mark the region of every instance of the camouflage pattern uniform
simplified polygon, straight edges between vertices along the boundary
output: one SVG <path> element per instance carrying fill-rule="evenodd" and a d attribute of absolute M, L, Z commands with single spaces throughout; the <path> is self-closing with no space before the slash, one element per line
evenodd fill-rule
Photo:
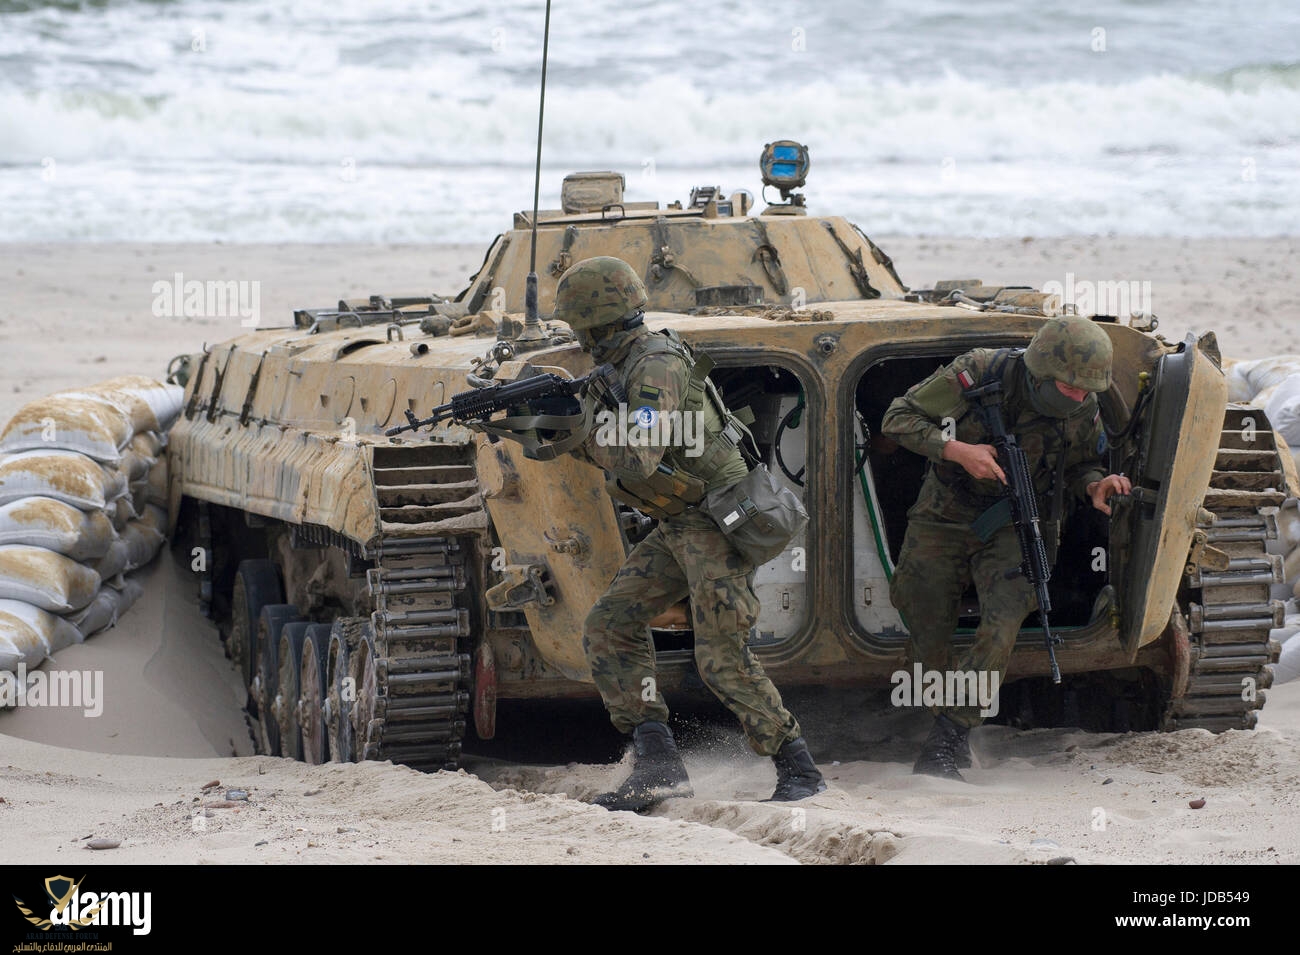
<path fill-rule="evenodd" d="M 761 605 L 752 587 L 755 567 L 739 554 L 709 516 L 696 506 L 689 506 L 676 515 L 660 516 L 658 525 L 635 548 L 585 620 L 583 646 L 596 683 L 615 727 L 626 734 L 645 721 L 667 722 L 669 712 L 656 686 L 643 682 L 655 676 L 655 657 L 647 622 L 686 597 L 690 597 L 697 669 L 703 682 L 738 718 L 751 748 L 760 755 L 774 756 L 784 743 L 801 737 L 800 727 L 746 644 Z M 640 325 L 612 333 L 592 354 L 597 362 L 614 362 L 634 409 L 651 408 L 659 417 L 681 409 L 692 367 L 676 352 L 650 347 L 655 333 Z M 734 449 L 705 474 L 682 447 L 599 445 L 595 430 L 576 454 L 613 475 L 646 478 L 663 462 L 682 469 L 705 481 L 705 490 L 729 486 L 749 473 L 742 455 Z M 707 401 L 703 409 L 705 436 L 716 434 L 724 424 Z"/>
<path fill-rule="evenodd" d="M 1015 530 L 1009 522 L 984 542 L 971 528 L 970 524 L 1003 497 L 999 480 L 975 480 L 958 463 L 943 460 L 945 418 L 957 422 L 953 438 L 971 444 L 992 444 L 992 438 L 978 410 L 964 399 L 957 374 L 967 370 L 978 385 L 992 366 L 998 351 L 978 348 L 952 361 L 894 401 L 885 414 L 881 430 L 931 462 L 916 503 L 908 512 L 909 524 L 891 586 L 891 602 L 901 613 L 911 636 L 911 653 L 928 670 L 997 671 L 1001 678 L 1024 618 L 1037 607 L 1032 587 L 1021 576 L 1005 577 L 1022 563 Z M 1039 515 L 1049 516 L 1048 500 L 1058 456 L 1064 452 L 1064 493 L 1086 503 L 1088 484 L 1106 477 L 1099 461 L 1106 445 L 1096 398 L 1092 392 L 1065 418 L 1050 417 L 1034 410 L 1024 358 L 1010 357 L 1004 375 L 1003 413 L 1007 428 L 1023 447 L 1039 498 Z M 960 597 L 972 581 L 978 593 L 981 617 L 973 644 L 953 660 L 951 638 L 957 626 Z M 981 723 L 978 706 L 936 710 L 959 726 L 972 727 Z M 1043 534 L 1053 555 L 1060 530 L 1044 521 Z"/>

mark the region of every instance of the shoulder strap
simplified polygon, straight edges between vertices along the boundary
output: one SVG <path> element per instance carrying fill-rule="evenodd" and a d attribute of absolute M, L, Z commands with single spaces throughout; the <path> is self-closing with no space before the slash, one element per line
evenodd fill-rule
<path fill-rule="evenodd" d="M 716 363 L 706 352 L 694 348 L 682 340 L 674 329 L 663 329 L 655 337 L 659 339 L 646 354 L 673 351 L 689 363 L 690 371 L 682 407 L 683 412 L 696 412 L 702 410 L 708 401 L 724 424 L 717 446 L 708 449 L 702 457 L 706 459 L 720 458 L 729 452 L 729 447 L 737 447 L 751 468 L 760 458 L 756 442 L 742 419 L 727 408 L 709 375 Z"/>
<path fill-rule="evenodd" d="M 1005 393 L 1007 387 L 1008 375 L 1023 352 L 1023 349 L 1014 349 L 1006 347 L 997 350 L 991 363 L 980 384 L 987 384 L 997 381 L 1001 386 L 1001 390 Z"/>

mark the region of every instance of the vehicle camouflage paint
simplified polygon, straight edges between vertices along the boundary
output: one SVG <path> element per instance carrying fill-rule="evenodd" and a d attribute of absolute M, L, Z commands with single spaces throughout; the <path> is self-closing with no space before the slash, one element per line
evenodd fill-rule
<path fill-rule="evenodd" d="M 581 645 L 582 621 L 650 520 L 607 496 L 600 471 L 567 457 L 545 463 L 525 458 L 520 447 L 449 422 L 393 438 L 383 432 L 471 387 L 542 371 L 581 376 L 591 367 L 562 323 L 524 324 L 530 216 L 520 213 L 460 295 L 340 301 L 335 309 L 302 309 L 284 327 L 262 328 L 179 361 L 187 389 L 184 413 L 170 435 L 170 511 L 179 534 L 208 550 L 201 592 L 250 688 L 250 708 L 262 749 L 311 761 L 385 758 L 426 769 L 455 766 L 469 719 L 482 739 L 494 736 L 497 700 L 596 696 Z M 750 641 L 777 686 L 886 687 L 905 663 L 906 630 L 887 591 L 925 462 L 879 433 L 889 402 L 940 364 L 976 346 L 1023 346 L 1060 300 L 1028 288 L 992 288 L 970 279 L 909 291 L 884 253 L 844 217 L 809 215 L 797 193 L 755 215 L 748 194 L 697 188 L 686 205 L 623 201 L 618 174 L 590 172 L 566 179 L 563 209 L 537 216 L 540 312 L 550 314 L 557 278 L 571 263 L 597 254 L 622 257 L 646 280 L 648 327 L 674 329 L 717 362 L 712 376 L 731 409 L 750 408 L 756 440 L 773 471 L 804 497 L 811 523 L 785 553 L 756 571 L 763 612 Z M 1029 617 L 1006 676 L 999 718 L 1021 725 L 1078 725 L 1098 730 L 1252 727 L 1269 683 L 1283 607 L 1268 597 L 1282 560 L 1266 553 L 1278 504 L 1298 491 L 1294 467 L 1260 410 L 1228 405 L 1214 336 L 1169 343 L 1148 332 L 1150 316 L 1096 316 L 1114 344 L 1114 384 L 1100 399 L 1110 433 L 1109 469 L 1130 476 L 1134 490 L 1110 519 L 1084 508 L 1069 521 L 1050 588 L 1063 686 L 1052 688 L 1036 616 Z M 699 688 L 684 605 L 654 621 L 661 688 L 671 694 Z M 972 631 L 979 608 L 972 590 L 963 613 L 963 634 Z"/>

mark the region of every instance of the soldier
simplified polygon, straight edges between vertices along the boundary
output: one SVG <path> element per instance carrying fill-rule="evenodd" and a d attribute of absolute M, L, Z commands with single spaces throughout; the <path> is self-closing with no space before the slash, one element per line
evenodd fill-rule
<path fill-rule="evenodd" d="M 749 467 L 738 446 L 744 428 L 725 408 L 692 351 L 673 332 L 652 332 L 644 326 L 642 308 L 649 299 L 641 279 L 625 262 L 613 257 L 595 257 L 574 264 L 558 281 L 554 317 L 570 324 L 580 345 L 598 364 L 613 363 L 642 424 L 664 419 L 674 412 L 702 414 L 705 438 L 701 453 L 692 458 L 682 446 L 653 441 L 641 446 L 600 442 L 594 429 L 574 454 L 603 469 L 611 495 L 658 519 L 658 524 L 634 549 L 586 619 L 582 643 L 596 684 L 615 727 L 633 736 L 634 762 L 630 777 L 614 791 L 597 796 L 594 803 L 613 809 L 640 811 L 670 797 L 694 794 L 667 722 L 670 713 L 657 691 L 643 693 L 654 685 L 655 661 L 648 621 L 690 596 L 697 668 L 703 682 L 737 717 L 753 751 L 773 758 L 779 777 L 772 801 L 795 801 L 824 790 L 826 785 L 808 750 L 797 722 L 745 643 L 761 606 L 752 586 L 755 567 L 739 553 L 699 505 L 707 491 L 730 486 L 748 475 Z"/>
<path fill-rule="evenodd" d="M 1106 473 L 1100 464 L 1105 442 L 1096 395 L 1110 386 L 1112 347 L 1106 332 L 1087 319 L 1057 318 L 1044 323 L 1024 351 L 976 349 L 959 357 L 894 400 L 883 417 L 882 430 L 931 462 L 909 519 L 900 559 L 891 584 L 891 602 L 900 611 L 911 636 L 910 653 L 928 671 L 997 672 L 999 685 L 1024 618 L 1038 605 L 1032 587 L 1015 571 L 1022 563 L 1017 536 L 1001 493 L 1006 480 L 979 409 L 963 397 L 963 389 L 1000 378 L 1005 426 L 1023 448 L 1039 499 L 1039 513 L 1048 515 L 1042 531 L 1053 563 L 1066 494 L 1110 515 L 1109 497 L 1132 490 L 1128 477 Z M 962 780 L 958 765 L 969 765 L 969 729 L 982 722 L 979 705 L 938 707 L 933 727 L 912 772 Z M 959 599 L 973 579 L 982 613 L 973 644 L 954 662 L 951 641 L 958 619 Z"/>

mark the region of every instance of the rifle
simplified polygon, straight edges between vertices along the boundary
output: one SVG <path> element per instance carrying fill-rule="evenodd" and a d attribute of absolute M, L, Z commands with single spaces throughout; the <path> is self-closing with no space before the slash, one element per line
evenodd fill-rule
<path fill-rule="evenodd" d="M 1002 491 L 1009 500 L 1022 558 L 1020 567 L 1007 572 L 1007 579 L 1020 573 L 1035 588 L 1053 683 L 1060 684 L 1061 677 L 1054 650 L 1055 646 L 1063 642 L 1061 638 L 1052 634 L 1048 617 L 1051 607 L 1048 587 L 1051 571 L 1040 527 L 1036 492 L 1030 475 L 1026 457 L 1015 436 L 1006 430 L 1001 407 L 1002 382 L 999 378 L 976 387 L 963 388 L 965 399 L 978 401 L 993 438 L 1007 480 Z M 970 375 L 963 372 L 959 379 L 965 387 Z"/>
<path fill-rule="evenodd" d="M 627 401 L 626 392 L 612 364 L 603 364 L 584 377 L 568 378 L 552 373 L 543 373 L 504 384 L 498 383 L 488 387 L 472 389 L 452 396 L 452 401 L 434 408 L 430 416 L 419 420 L 409 408 L 405 412 L 407 424 L 388 429 L 384 434 L 391 436 L 432 426 L 449 419 L 461 425 L 486 421 L 498 412 L 521 407 L 531 408 L 534 403 L 553 398 L 570 398 L 593 389 L 602 404 L 616 406 Z"/>

